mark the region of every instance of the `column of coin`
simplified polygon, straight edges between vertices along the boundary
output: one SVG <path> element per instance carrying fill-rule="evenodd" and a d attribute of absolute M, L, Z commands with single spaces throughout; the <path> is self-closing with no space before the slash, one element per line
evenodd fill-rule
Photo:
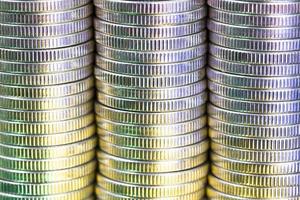
<path fill-rule="evenodd" d="M 99 160 L 96 191 L 98 198 L 103 200 L 122 199 L 176 199 L 197 200 L 203 197 L 208 167 L 206 163 L 206 152 L 208 148 L 205 111 L 205 103 L 207 98 L 205 77 L 206 51 L 206 38 L 205 23 L 206 9 L 202 0 L 138 1 L 95 0 L 96 12 L 95 24 L 97 48 L 96 65 L 95 71 L 97 90 L 96 117 L 100 149 L 97 156 Z"/>
<path fill-rule="evenodd" d="M 209 180 L 208 197 L 212 199 L 300 199 L 300 193 L 300 100 L 300 38 L 300 1 L 257 1 L 221 0 L 215 1 L 209 0 L 209 20 L 208 27 L 210 31 L 209 63 L 210 67 L 207 72 L 209 81 L 210 97 L 211 103 L 208 107 L 211 144 L 212 154 L 211 153 L 212 165 Z"/>
<path fill-rule="evenodd" d="M 94 58 L 93 54 L 94 44 L 91 40 L 93 35 L 92 22 L 93 4 L 88 0 L 53 0 L 49 1 L 35 0 L 0 0 L 0 7 L 0 200 L 7 200 L 15 199 L 30 200 L 39 199 L 64 200 L 89 199 L 93 193 L 94 171 L 96 167 L 94 147 L 96 146 L 93 106 L 93 79 L 92 75 Z"/>

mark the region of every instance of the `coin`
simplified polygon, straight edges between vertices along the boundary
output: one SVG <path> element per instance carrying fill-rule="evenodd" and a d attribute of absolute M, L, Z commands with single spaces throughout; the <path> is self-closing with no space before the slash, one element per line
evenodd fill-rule
<path fill-rule="evenodd" d="M 44 49 L 57 48 L 61 48 L 65 46 L 70 46 L 75 45 L 78 43 L 82 43 L 86 42 L 91 39 L 92 39 L 93 35 L 93 34 L 92 30 L 88 29 L 77 33 L 72 33 L 67 35 L 42 38 L 26 38 L 18 37 L 4 36 L 0 36 L 0 47 L 14 49 Z"/>
<path fill-rule="evenodd" d="M 61 22 L 74 21 L 80 19 L 85 18 L 93 14 L 93 7 L 91 4 L 87 4 L 80 7 L 75 7 L 71 9 L 62 11 L 50 12 L 29 12 L 25 13 L 7 12 L 7 10 L 3 12 L 0 11 L 0 23 L 7 24 L 24 24 L 28 25 L 33 24 L 40 24 L 38 25 L 44 24 L 63 23 Z M 35 4 L 37 3 L 36 1 Z"/>
<path fill-rule="evenodd" d="M 69 2 L 70 1 L 58 0 L 54 0 L 50 2 L 37 1 L 30 1 L 32 0 L 26 1 L 19 0 L 15 1 L 5 0 L 1 2 L 0 6 L 0 10 L 2 10 L 8 12 L 41 12 L 65 10 L 71 9 L 89 3 L 89 0 L 77 0 Z"/>
<path fill-rule="evenodd" d="M 142 39 L 128 38 L 117 36 L 113 36 L 98 32 L 95 33 L 95 38 L 97 43 L 106 46 L 113 48 L 120 49 L 138 51 L 160 51 L 176 49 L 180 49 L 187 48 L 202 44 L 206 39 L 207 31 L 202 31 L 191 35 L 180 36 L 182 37 L 170 38 Z"/>
<path fill-rule="evenodd" d="M 205 194 L 205 190 L 203 189 L 202 189 L 195 192 L 183 195 L 173 197 L 165 198 L 167 197 L 159 198 L 155 198 L 157 200 L 193 200 L 197 200 L 203 198 Z M 104 199 L 109 200 L 129 200 L 131 197 L 121 195 L 112 193 L 105 190 L 99 186 L 97 186 L 95 190 L 96 194 Z M 154 198 L 144 198 L 142 199 L 149 200 L 153 200 Z"/>
<path fill-rule="evenodd" d="M 93 110 L 93 103 L 94 102 L 90 101 L 77 106 L 67 108 L 51 110 L 26 111 L 20 110 L 12 110 L 0 108 L 0 120 L 5 121 L 15 121 L 34 122 L 50 122 L 57 121 L 57 116 L 60 116 L 60 120 L 66 120 L 74 118 L 88 114 Z"/>
<path fill-rule="evenodd" d="M 57 73 L 65 71 L 73 70 L 87 66 L 92 65 L 93 63 L 94 57 L 93 53 L 91 53 L 80 57 L 79 57 L 72 59 L 67 60 L 50 62 L 36 63 L 24 63 L 9 61 L 0 60 L 0 71 L 2 72 L 13 73 L 20 74 L 18 73 L 31 74 L 40 74 L 53 73 Z"/>
<path fill-rule="evenodd" d="M 280 174 L 278 175 L 287 174 L 296 174 L 300 173 L 300 161 L 273 163 L 253 162 L 241 161 L 224 157 L 221 156 L 212 152 L 211 155 L 211 160 L 213 161 L 214 165 L 224 169 L 226 169 L 241 173 L 250 174 L 258 174 L 273 175 Z"/>
<path fill-rule="evenodd" d="M 11 182 L 0 180 L 0 191 L 4 193 L 16 194 L 16 195 L 20 194 L 27 195 L 37 195 L 35 196 L 42 195 L 51 195 L 69 192 L 75 191 L 82 188 L 86 187 L 94 181 L 94 173 L 89 174 L 89 175 L 74 179 L 71 180 L 52 183 L 47 183 L 31 184 L 21 183 Z"/>
<path fill-rule="evenodd" d="M 57 121 L 49 122 L 32 122 L 10 121 L 6 121 L 0 120 L 0 132 L 15 133 L 24 134 L 35 135 L 50 134 L 54 134 L 63 133 L 76 130 L 92 124 L 94 120 L 94 114 L 92 113 L 88 113 L 88 114 L 74 118 L 66 120 Z"/>
<path fill-rule="evenodd" d="M 255 64 L 296 64 L 300 62 L 298 59 L 299 59 L 299 55 L 300 51 L 276 52 L 276 54 L 270 52 L 266 52 L 262 53 L 258 51 L 245 51 L 227 48 L 212 44 L 210 44 L 209 52 L 219 58 L 233 62 L 239 62 L 242 58 L 244 63 Z"/>
<path fill-rule="evenodd" d="M 205 139 L 206 139 L 207 134 L 207 130 L 204 128 L 193 132 L 182 135 L 156 138 L 157 137 L 136 137 L 124 135 L 120 135 L 116 133 L 112 133 L 104 130 L 98 129 L 98 134 L 102 141 L 103 140 L 113 144 L 124 147 L 132 147 L 149 149 L 160 148 L 172 148 L 185 146 L 200 142 Z"/>
<path fill-rule="evenodd" d="M 270 187 L 288 187 L 295 186 L 299 185 L 300 178 L 299 174 L 295 174 L 273 175 L 265 175 L 259 174 L 261 175 L 249 174 L 235 172 L 217 167 L 213 165 L 212 164 L 211 171 L 212 169 L 212 174 L 218 178 L 229 182 L 246 186 L 259 187 L 257 188 Z"/>
<path fill-rule="evenodd" d="M 263 199 L 268 198 L 276 199 L 285 198 L 294 198 L 299 196 L 299 190 L 298 186 L 290 187 L 264 187 L 254 187 L 244 186 L 227 182 L 220 179 L 216 178 L 213 176 L 209 176 L 208 180 L 211 186 L 217 190 L 228 194 L 230 195 L 248 198 L 250 198 L 254 196 L 257 198 Z"/>
<path fill-rule="evenodd" d="M 221 22 L 226 24 L 230 24 L 233 22 L 235 26 L 264 27 L 262 28 L 271 27 L 294 27 L 298 25 L 299 23 L 300 15 L 298 14 L 290 14 L 290 13 L 286 15 L 285 14 L 267 15 L 255 15 L 251 14 L 239 13 L 228 12 L 212 8 L 210 8 L 209 11 L 209 15 L 210 19 Z"/>
<path fill-rule="evenodd" d="M 243 37 L 253 39 L 286 39 L 299 38 L 300 34 L 298 27 L 278 27 L 274 28 L 274 27 L 269 28 L 255 27 L 251 27 L 251 29 L 247 28 L 249 27 L 230 25 L 231 24 L 226 24 L 212 20 L 209 19 L 208 22 L 207 26 L 210 31 L 220 34 L 228 35 L 232 36 Z M 284 63 L 287 64 L 288 62 Z"/>
<path fill-rule="evenodd" d="M 26 26 L 22 25 L 4 24 L 0 23 L 0 35 L 3 36 L 31 38 L 38 37 L 46 37 L 59 36 L 66 35 L 86 30 L 87 29 L 91 28 L 93 21 L 92 22 L 92 17 L 89 17 L 79 20 L 62 23 L 57 24 L 41 25 L 35 24 Z"/>
<path fill-rule="evenodd" d="M 162 186 L 149 186 L 131 185 L 124 183 L 114 181 L 104 177 L 98 174 L 97 176 L 97 180 L 105 190 L 122 195 L 129 196 L 131 195 L 136 198 L 162 198 L 170 195 L 171 193 L 173 196 L 177 196 L 190 193 L 197 192 L 198 188 L 202 188 L 205 186 L 206 180 L 205 178 L 200 179 L 192 182 L 181 184 L 177 184 Z"/>
<path fill-rule="evenodd" d="M 162 64 L 167 63 L 187 61 L 187 60 L 194 59 L 205 54 L 206 52 L 206 44 L 202 44 L 192 47 L 178 50 L 160 51 L 149 51 L 143 52 L 137 51 L 121 50 L 103 46 L 98 44 L 97 45 L 97 51 L 99 55 L 115 60 L 132 63 L 153 63 L 157 64 L 162 63 Z M 1 53 L 1 48 L 0 51 Z"/>
<path fill-rule="evenodd" d="M 23 98 L 25 97 L 16 98 L 12 96 L 0 96 L 0 107 L 15 110 L 15 109 L 24 110 L 41 110 L 58 109 L 63 108 L 72 107 L 76 105 L 82 104 L 91 100 L 94 96 L 94 91 L 95 90 L 91 89 L 86 90 L 86 91 L 75 94 L 70 95 L 63 97 L 56 97 L 47 99 L 39 98 L 41 99 L 31 98 Z"/>
<path fill-rule="evenodd" d="M 262 1 L 258 2 L 254 1 L 246 1 L 232 0 L 234 1 L 225 0 L 215 1 L 209 0 L 208 5 L 216 9 L 223 10 L 231 12 L 235 12 L 253 14 L 265 15 L 270 14 L 270 15 L 275 13 L 278 14 L 296 14 L 300 13 L 300 7 L 299 2 L 295 1 Z"/>
<path fill-rule="evenodd" d="M 103 151 L 97 151 L 97 157 L 100 164 L 106 165 L 111 168 L 123 171 L 146 173 L 161 173 L 176 172 L 190 169 L 203 164 L 207 159 L 207 153 L 203 153 L 189 158 L 161 161 L 157 161 L 145 160 L 147 161 L 128 159 L 119 157 L 108 154 Z"/>
<path fill-rule="evenodd" d="M 45 171 L 58 170 L 70 168 L 80 165 L 81 165 L 94 159 L 95 157 L 95 151 L 93 148 L 92 150 L 84 152 L 84 153 L 71 156 L 51 159 L 23 159 L 19 158 L 7 157 L 0 156 L 0 160 L 1 162 L 0 167 L 3 168 L 15 170 L 28 171 Z"/>
<path fill-rule="evenodd" d="M 252 198 L 246 198 L 230 195 L 226 194 L 216 190 L 213 188 L 209 186 L 206 189 L 206 193 L 208 198 L 217 198 L 221 200 L 243 200 L 254 199 Z"/>
<path fill-rule="evenodd" d="M 290 101 L 299 100 L 300 91 L 299 88 L 291 88 L 275 89 L 277 88 L 271 89 L 259 89 L 261 90 L 242 88 L 243 87 L 237 88 L 228 86 L 216 83 L 212 81 L 208 81 L 208 87 L 212 92 L 222 96 L 228 97 L 230 98 L 254 101 L 265 101 L 267 102 L 272 101 L 276 102 L 281 101 Z"/>
<path fill-rule="evenodd" d="M 296 137 L 300 136 L 299 128 L 299 124 L 288 125 L 274 126 L 253 126 L 249 125 L 235 124 L 217 119 L 216 118 L 208 117 L 208 125 L 213 129 L 221 132 L 230 134 L 233 136 L 242 136 L 246 137 L 263 138 L 281 138 L 292 137 Z"/>
<path fill-rule="evenodd" d="M 96 121 L 98 121 L 97 125 L 98 125 L 98 131 L 100 131 L 99 129 L 108 130 L 106 131 L 115 132 L 121 135 L 136 137 L 134 136 L 144 137 L 150 137 L 175 136 L 184 134 L 198 130 L 205 127 L 207 121 L 205 115 L 195 119 L 174 124 L 155 124 L 151 125 L 147 124 L 146 125 L 138 124 L 139 125 L 133 124 L 116 122 L 112 121 L 96 116 Z"/>
<path fill-rule="evenodd" d="M 70 199 L 79 200 L 84 199 L 90 195 L 93 194 L 94 188 L 94 187 L 92 184 L 88 186 L 81 189 L 70 192 L 68 192 L 60 194 L 43 196 L 33 196 L 23 195 L 25 196 L 12 194 L 4 193 L 0 193 L 0 198 L 4 200 L 9 200 L 12 198 L 18 200 L 45 200 L 48 198 L 50 198 L 54 200 L 66 200 Z"/>
<path fill-rule="evenodd" d="M 208 59 L 209 65 L 211 68 L 228 73 L 233 74 L 237 74 L 247 76 L 258 76 L 256 77 L 262 76 L 269 77 L 290 76 L 298 76 L 300 73 L 299 68 L 299 64 L 293 64 L 269 65 L 251 64 L 251 65 L 244 63 L 234 63 L 229 61 L 223 60 L 211 55 Z"/>
<path fill-rule="evenodd" d="M 148 99 L 152 100 L 171 99 L 183 98 L 188 96 L 192 96 L 204 91 L 205 90 L 207 85 L 206 80 L 201 80 L 187 85 L 177 86 L 179 87 L 157 88 L 138 88 L 122 86 L 118 85 L 108 84 L 103 81 L 96 79 L 96 86 L 98 90 L 104 93 L 109 95 L 132 99 Z M 192 73 L 198 74 L 196 73 L 200 73 L 196 71 Z M 141 79 L 138 76 L 137 79 Z M 1 90 L 1 84 L 0 86 L 0 92 Z"/>
<path fill-rule="evenodd" d="M 95 75 L 98 80 L 112 85 L 121 86 L 126 86 L 132 88 L 145 88 L 149 89 L 156 88 L 166 88 L 182 86 L 188 85 L 195 82 L 200 81 L 205 77 L 205 70 L 204 68 L 184 74 L 176 75 L 150 77 L 136 76 L 125 75 L 113 73 L 106 71 L 102 70 L 99 68 L 95 68 Z"/>
<path fill-rule="evenodd" d="M 120 24 L 116 24 L 97 19 L 94 20 L 94 27 L 96 30 L 104 33 L 110 35 L 134 38 L 161 38 L 178 37 L 182 36 L 196 33 L 202 31 L 206 26 L 206 22 L 204 19 L 196 21 L 191 23 L 176 25 L 154 26 L 146 26 L 148 27 Z"/>
<path fill-rule="evenodd" d="M 95 161 L 91 161 L 82 165 L 67 169 L 50 171 L 45 171 L 39 172 L 10 170 L 6 169 L 0 168 L 0 177 L 2 180 L 19 182 L 26 183 L 49 183 L 54 182 L 65 181 L 82 177 L 87 175 L 93 173 L 96 167 L 96 163 Z"/>
<path fill-rule="evenodd" d="M 180 62 L 174 63 L 156 64 L 134 63 L 129 63 L 112 60 L 98 55 L 96 55 L 96 65 L 103 70 L 108 71 L 113 73 L 136 76 L 156 76 L 177 75 L 184 74 L 190 72 L 202 69 L 206 64 L 206 55 L 191 60 Z"/>
<path fill-rule="evenodd" d="M 231 147 L 254 150 L 258 149 L 257 147 L 259 146 L 259 150 L 266 151 L 270 150 L 274 151 L 278 150 L 295 149 L 300 148 L 300 137 L 298 136 L 294 137 L 282 138 L 251 138 L 240 136 L 239 137 L 235 136 L 234 136 L 213 130 L 214 129 L 209 129 L 209 133 L 210 137 L 214 142 L 222 144 Z"/>
<path fill-rule="evenodd" d="M 148 149 L 140 148 L 122 147 L 106 142 L 100 139 L 99 144 L 101 150 L 105 151 L 105 152 L 119 157 L 137 160 L 149 160 L 154 161 L 183 159 L 196 156 L 196 155 L 201 154 L 207 151 L 209 146 L 209 144 L 208 140 L 206 140 L 190 145 L 182 147 L 171 148 L 161 149 Z"/>
<path fill-rule="evenodd" d="M 10 133 L 6 133 L 0 132 L 0 136 L 1 144 L 13 145 L 22 146 L 29 146 L 33 147 L 47 146 L 58 145 L 67 144 L 84 140 L 94 135 L 95 131 L 95 127 L 93 124 L 86 127 L 76 130 L 68 132 L 63 133 L 51 134 L 42 134 L 38 135 L 34 134 L 28 134 Z"/>
<path fill-rule="evenodd" d="M 91 137 L 84 140 L 77 142 L 69 144 L 64 145 L 52 146 L 46 147 L 48 146 L 38 147 L 40 148 L 32 147 L 16 146 L 0 144 L 0 147 L 1 151 L 0 155 L 4 157 L 20 158 L 29 159 L 41 159 L 58 158 L 72 156 L 74 155 L 83 153 L 93 149 L 96 145 L 96 139 L 95 137 Z"/>
<path fill-rule="evenodd" d="M 122 123 L 141 124 L 157 125 L 168 124 L 173 124 L 182 122 L 194 119 L 202 116 L 206 111 L 206 107 L 207 106 L 203 105 L 186 110 L 169 112 L 154 112 L 156 113 L 126 111 L 118 110 L 113 108 L 107 107 L 98 103 L 96 103 L 95 108 L 96 114 L 103 118 L 107 119 L 111 121 L 114 121 Z"/>
<path fill-rule="evenodd" d="M 235 87 L 239 87 L 249 89 L 254 89 L 258 88 L 263 89 L 272 89 L 279 88 L 277 89 L 290 88 L 298 88 L 300 84 L 300 76 L 278 77 L 257 77 L 234 75 L 218 71 L 208 67 L 207 71 L 207 75 L 209 80 L 213 80 L 221 84 L 230 86 Z"/>
<path fill-rule="evenodd" d="M 92 66 L 89 66 L 81 68 L 75 70 L 67 71 L 59 73 L 47 74 L 33 74 L 35 75 L 24 74 L 8 73 L 0 72 L 0 84 L 9 85 L 13 85 L 32 86 L 37 85 L 41 86 L 48 85 L 56 85 L 65 83 L 72 82 L 86 78 L 87 78 L 91 75 L 93 71 Z"/>
<path fill-rule="evenodd" d="M 196 181 L 205 177 L 208 172 L 208 163 L 201 165 L 194 168 L 183 171 L 174 172 L 158 173 L 141 173 L 126 171 L 117 170 L 101 164 L 99 164 L 99 170 L 103 176 L 108 178 L 126 183 L 150 186 L 168 185 L 179 184 Z"/>
<path fill-rule="evenodd" d="M 73 58 L 82 56 L 91 53 L 93 50 L 94 45 L 93 41 L 89 41 L 87 42 L 79 45 L 63 48 L 56 49 L 34 50 L 28 50 L 8 49 L 0 48 L 0 59 L 10 61 L 24 62 L 26 63 L 31 62 L 35 63 L 36 62 L 47 62 L 71 59 Z"/>
<path fill-rule="evenodd" d="M 141 1 L 132 1 L 124 2 L 113 0 L 95 0 L 94 3 L 95 6 L 100 8 L 103 9 L 124 13 L 124 12 L 146 14 L 155 14 L 170 13 L 174 13 L 183 12 L 188 10 L 192 10 L 201 6 L 205 3 L 203 0 L 185 0 L 175 1 L 175 0 L 159 2 L 151 1 L 153 2 Z"/>
<path fill-rule="evenodd" d="M 255 113 L 259 113 L 263 114 L 270 113 L 299 112 L 300 110 L 300 104 L 299 106 L 300 101 L 296 100 L 297 101 L 292 101 L 274 102 L 270 101 L 268 102 L 254 101 L 250 101 L 238 99 L 234 99 L 225 97 L 212 93 L 210 93 L 210 101 L 215 105 L 221 108 L 243 112 Z"/>
<path fill-rule="evenodd" d="M 215 142 L 211 142 L 211 148 L 213 152 L 227 158 L 235 159 L 243 161 L 258 162 L 268 162 L 272 163 L 289 162 L 297 160 L 299 160 L 299 155 L 300 149 L 277 150 L 263 151 L 262 151 L 258 149 L 254 150 L 250 150 L 238 148 L 235 148 L 223 145 Z"/>
<path fill-rule="evenodd" d="M 212 32 L 209 34 L 209 38 L 212 43 L 222 46 L 235 49 L 247 50 L 254 51 L 258 49 L 261 51 L 295 51 L 299 49 L 299 45 L 300 40 L 297 38 L 293 39 L 281 40 L 268 40 L 252 39 L 250 40 L 246 38 L 231 37 L 229 36 L 218 34 Z"/>
<path fill-rule="evenodd" d="M 237 111 L 231 111 L 226 109 L 222 109 L 215 106 L 209 103 L 207 112 L 209 113 L 211 117 L 234 124 L 254 125 L 255 126 L 264 126 L 267 122 L 268 126 L 275 126 L 279 124 L 282 125 L 291 125 L 298 124 L 300 119 L 298 119 L 299 112 L 289 113 L 283 113 L 279 115 L 275 114 L 262 114 L 248 113 L 244 113 Z"/>
<path fill-rule="evenodd" d="M 3 96 L 11 96 L 15 97 L 32 98 L 38 98 L 36 99 L 42 98 L 61 97 L 70 95 L 82 92 L 92 88 L 94 84 L 94 80 L 93 77 L 88 77 L 85 79 L 79 80 L 75 82 L 71 83 L 67 83 L 59 85 L 47 86 L 22 86 L 6 85 L 0 84 L 0 89 L 2 97 Z"/>
<path fill-rule="evenodd" d="M 206 15 L 206 9 L 204 6 L 193 10 L 176 13 L 161 14 L 149 15 L 141 14 L 133 13 L 135 14 L 127 13 L 117 13 L 96 7 L 95 14 L 97 17 L 105 21 L 112 22 L 118 24 L 130 25 L 151 26 L 172 25 L 181 24 L 185 24 L 189 23 L 203 19 Z"/>

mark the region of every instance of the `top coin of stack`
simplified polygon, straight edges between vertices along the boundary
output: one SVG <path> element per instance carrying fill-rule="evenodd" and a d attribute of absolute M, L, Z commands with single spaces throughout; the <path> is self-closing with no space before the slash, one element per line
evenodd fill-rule
<path fill-rule="evenodd" d="M 96 192 L 99 199 L 105 200 L 128 199 L 177 199 L 198 200 L 203 196 L 208 166 L 205 162 L 208 145 L 206 138 L 205 120 L 206 84 L 204 80 L 206 59 L 206 40 L 205 23 L 206 9 L 202 0 L 135 1 L 95 0 L 96 16 L 94 23 L 97 46 L 96 67 L 95 72 L 97 88 L 97 101 L 96 108 L 100 150 L 98 151 L 99 169 Z"/>
<path fill-rule="evenodd" d="M 210 31 L 210 50 L 208 74 L 211 103 L 208 107 L 212 155 L 212 174 L 209 179 L 208 197 L 214 199 L 300 199 L 300 120 L 299 116 L 300 110 L 300 29 L 299 25 L 300 15 L 300 1 L 273 0 L 269 1 L 209 0 L 209 20 L 208 27 Z"/>
<path fill-rule="evenodd" d="M 16 199 L 29 200 L 40 199 L 87 199 L 93 194 L 93 188 L 94 172 L 96 165 L 94 160 L 96 141 L 94 136 L 95 130 L 93 123 L 93 89 L 92 66 L 94 58 L 93 53 L 94 44 L 91 40 L 93 35 L 92 27 L 92 19 L 93 7 L 90 0 L 53 0 L 49 1 L 35 0 L 0 0 L 0 7 L 0 200 Z"/>

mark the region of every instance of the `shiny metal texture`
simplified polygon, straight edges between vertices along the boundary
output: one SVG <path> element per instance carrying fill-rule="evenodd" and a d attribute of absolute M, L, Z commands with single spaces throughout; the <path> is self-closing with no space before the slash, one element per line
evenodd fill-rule
<path fill-rule="evenodd" d="M 211 140 L 210 147 L 211 151 L 210 158 L 212 162 L 206 192 L 208 199 L 227 200 L 252 200 L 256 199 L 265 200 L 269 199 L 276 200 L 282 199 L 295 200 L 300 198 L 300 133 L 299 102 L 300 98 L 299 59 L 300 46 L 299 42 L 300 34 L 299 18 L 300 10 L 300 0 L 272 0 L 268 1 L 242 0 L 208 0 L 208 10 L 209 48 L 207 76 L 210 102 L 207 106 L 208 118 L 208 134 Z"/>
<path fill-rule="evenodd" d="M 208 172 L 207 153 L 209 146 L 206 124 L 206 105 L 207 98 L 205 74 L 207 59 L 207 33 L 205 29 L 207 11 L 204 0 L 180 0 L 144 1 L 94 0 L 96 8 L 94 22 L 96 46 L 96 66 L 94 71 L 97 91 L 95 108 L 99 149 L 97 153 L 98 165 L 98 171 L 96 189 L 96 195 L 99 200 L 155 199 L 160 200 L 198 200 L 204 198 Z"/>
<path fill-rule="evenodd" d="M 50 1 L 34 0 L 19 0 L 15 1 L 5 0 L 0 2 L 0 114 L 0 199 L 7 200 L 15 199 L 22 200 L 44 200 L 48 199 L 59 200 L 79 200 L 90 199 L 93 194 L 93 185 L 97 166 L 95 150 L 97 143 L 93 112 L 94 106 L 94 80 L 93 76 L 94 50 L 92 23 L 93 5 L 90 0 L 54 0 Z"/>

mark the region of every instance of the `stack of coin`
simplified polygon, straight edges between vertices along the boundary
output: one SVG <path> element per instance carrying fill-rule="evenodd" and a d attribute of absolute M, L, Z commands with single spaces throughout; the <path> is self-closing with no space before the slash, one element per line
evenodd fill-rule
<path fill-rule="evenodd" d="M 267 1 L 209 0 L 209 23 L 208 23 L 210 42 L 209 68 L 207 73 L 209 81 L 210 97 L 211 103 L 208 107 L 209 121 L 209 134 L 212 141 L 211 146 L 212 174 L 209 178 L 208 198 L 216 199 L 300 199 L 300 74 L 300 1 L 273 0 Z"/>
<path fill-rule="evenodd" d="M 140 0 L 125 1 L 113 0 L 95 0 L 96 16 L 94 23 L 96 31 L 95 35 L 97 46 L 96 66 L 95 71 L 97 91 L 96 118 L 100 149 L 97 156 L 99 160 L 96 191 L 98 199 L 105 200 L 128 199 L 148 199 L 197 200 L 203 197 L 208 167 L 206 161 L 208 145 L 205 114 L 206 110 L 205 103 L 207 98 L 205 77 L 206 51 L 206 38 L 205 23 L 206 9 L 203 0 L 164 0 L 160 1 Z"/>
<path fill-rule="evenodd" d="M 96 167 L 94 147 L 96 146 L 94 119 L 93 112 L 93 79 L 92 75 L 94 58 L 93 54 L 94 44 L 91 40 L 93 36 L 92 21 L 93 6 L 90 0 L 53 0 L 49 1 L 39 0 L 0 0 L 0 7 L 0 200 L 6 200 L 17 199 L 21 200 L 48 199 L 54 200 L 71 199 L 89 199 L 93 193 L 94 171 Z"/>

